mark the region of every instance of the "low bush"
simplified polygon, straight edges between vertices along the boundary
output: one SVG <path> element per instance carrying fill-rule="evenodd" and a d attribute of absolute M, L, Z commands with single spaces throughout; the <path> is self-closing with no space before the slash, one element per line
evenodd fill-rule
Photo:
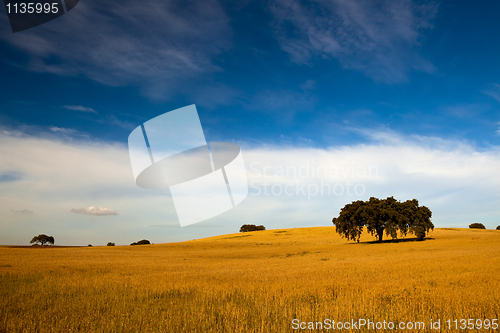
<path fill-rule="evenodd" d="M 240 229 L 240 232 L 247 232 L 254 231 L 265 230 L 265 227 L 262 225 L 258 226 L 250 224 L 244 224 L 246 225 L 242 225 Z"/>
<path fill-rule="evenodd" d="M 144 239 L 142 240 L 141 240 L 137 242 L 132 243 L 129 245 L 146 245 L 151 244 L 149 240 Z"/>
<path fill-rule="evenodd" d="M 486 229 L 484 225 L 481 223 L 471 223 L 473 224 L 469 225 L 469 228 L 474 229 Z"/>

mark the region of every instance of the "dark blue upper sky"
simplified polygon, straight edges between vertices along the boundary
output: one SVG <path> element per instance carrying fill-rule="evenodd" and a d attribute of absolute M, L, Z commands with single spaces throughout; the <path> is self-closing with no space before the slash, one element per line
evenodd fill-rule
<path fill-rule="evenodd" d="M 493 1 L 468 2 L 462 1 L 422 2 L 400 1 L 234 1 L 185 1 L 138 3 L 130 1 L 100 3 L 96 1 L 83 0 L 75 9 L 60 18 L 35 28 L 14 34 L 10 30 L 4 7 L 1 14 L 0 121 L 5 128 L 22 128 L 26 132 L 51 132 L 76 138 L 125 142 L 131 130 L 143 122 L 164 112 L 195 103 L 209 141 L 228 140 L 253 145 L 265 144 L 320 147 L 355 144 L 371 140 L 368 134 L 374 131 L 390 131 L 406 135 L 433 136 L 467 141 L 480 149 L 489 149 L 499 145 L 500 97 L 500 3 Z"/>

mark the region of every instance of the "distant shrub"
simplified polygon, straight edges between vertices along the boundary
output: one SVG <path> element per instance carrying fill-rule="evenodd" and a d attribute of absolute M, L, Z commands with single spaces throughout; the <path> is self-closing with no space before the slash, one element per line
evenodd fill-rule
<path fill-rule="evenodd" d="M 92 245 L 90 244 L 88 244 L 88 247 L 92 247 Z"/>
<path fill-rule="evenodd" d="M 113 242 L 109 242 L 108 241 L 107 246 L 115 246 L 115 243 Z"/>
<path fill-rule="evenodd" d="M 500 225 L 498 226 L 497 226 L 496 230 L 500 230 Z"/>
<path fill-rule="evenodd" d="M 473 224 L 469 225 L 469 228 L 474 229 L 486 229 L 484 225 L 481 223 L 471 223 Z"/>
<path fill-rule="evenodd" d="M 247 232 L 254 231 L 265 230 L 265 227 L 262 225 L 258 226 L 250 224 L 244 224 L 246 225 L 242 225 L 240 229 L 240 232 Z"/>
<path fill-rule="evenodd" d="M 144 239 L 142 240 L 141 240 L 137 242 L 132 243 L 129 245 L 147 245 L 151 244 L 149 240 Z"/>

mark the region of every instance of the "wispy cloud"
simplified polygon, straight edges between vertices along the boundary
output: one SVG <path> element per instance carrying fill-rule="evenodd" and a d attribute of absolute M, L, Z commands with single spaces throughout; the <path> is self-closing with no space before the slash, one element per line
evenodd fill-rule
<path fill-rule="evenodd" d="M 459 104 L 445 107 L 443 110 L 446 115 L 452 116 L 458 118 L 472 118 L 476 117 L 489 109 L 488 105 L 484 104 L 476 103 L 468 103 L 470 104 L 462 103 L 464 104 Z"/>
<path fill-rule="evenodd" d="M 74 129 L 66 128 L 64 128 L 53 126 L 49 128 L 51 129 L 50 130 L 55 133 L 61 133 L 67 135 L 74 135 L 78 133 L 78 131 Z"/>
<path fill-rule="evenodd" d="M 11 210 L 12 213 L 19 214 L 29 215 L 33 215 L 35 213 L 31 210 L 27 209 L 21 209 L 19 210 Z"/>
<path fill-rule="evenodd" d="M 89 107 L 87 107 L 76 105 L 65 105 L 67 106 L 63 106 L 63 108 L 75 111 L 85 112 L 92 113 L 96 113 L 97 115 L 97 111 Z"/>
<path fill-rule="evenodd" d="M 489 89 L 483 91 L 483 93 L 490 96 L 499 102 L 500 102 L 500 84 L 491 84 Z"/>
<path fill-rule="evenodd" d="M 300 85 L 300 88 L 304 90 L 312 90 L 316 88 L 316 84 L 317 82 L 313 80 L 310 79 L 305 82 L 305 83 Z"/>
<path fill-rule="evenodd" d="M 311 112 L 314 108 L 317 102 L 317 98 L 308 91 L 298 91 L 278 89 L 279 90 L 263 90 L 256 94 L 252 99 L 251 103 L 247 104 L 247 108 L 265 113 L 277 115 L 281 121 L 291 121 L 298 112 Z"/>
<path fill-rule="evenodd" d="M 26 64 L 19 64 L 31 70 L 62 75 L 84 75 L 103 84 L 117 86 L 132 84 L 140 86 L 145 94 L 152 97 L 164 98 L 174 90 L 180 89 L 187 79 L 195 77 L 199 74 L 219 70 L 212 62 L 212 58 L 227 48 L 231 37 L 231 30 L 226 16 L 218 0 L 192 0 L 180 2 L 157 0 L 149 1 L 147 6 L 132 0 L 102 2 L 91 0 L 81 4 L 70 13 L 51 23 L 27 31 L 21 35 L 5 34 L 1 37 L 29 55 L 32 59 Z"/>
<path fill-rule="evenodd" d="M 379 1 L 361 0 L 317 0 L 306 5 L 298 0 L 272 0 L 270 4 L 270 8 L 275 17 L 274 28 L 282 49 L 290 54 L 292 61 L 301 64 L 308 64 L 313 57 L 336 58 L 346 68 L 358 70 L 377 81 L 389 83 L 398 83 L 407 81 L 407 75 L 410 70 L 429 72 L 434 71 L 434 66 L 418 54 L 417 50 L 424 29 L 432 28 L 431 22 L 437 12 L 437 5 L 430 3 L 416 4 L 409 0 L 399 1 L 383 0 Z"/>
<path fill-rule="evenodd" d="M 107 118 L 107 122 L 111 124 L 112 125 L 121 127 L 125 129 L 130 130 L 134 129 L 136 126 L 136 125 L 130 122 L 123 120 L 118 119 L 115 115 L 109 115 Z"/>
<path fill-rule="evenodd" d="M 191 97 L 195 103 L 195 104 L 203 107 L 212 109 L 218 106 L 223 105 L 230 105 L 236 101 L 241 92 L 235 89 L 230 87 L 223 84 L 213 84 L 209 85 L 196 87 L 191 94 Z"/>
<path fill-rule="evenodd" d="M 78 209 L 74 208 L 70 211 L 77 214 L 92 215 L 98 216 L 113 215 L 118 215 L 118 213 L 108 208 L 101 207 L 97 207 L 89 206 L 91 207 Z"/>
<path fill-rule="evenodd" d="M 72 128 L 68 128 L 52 126 L 48 128 L 55 136 L 61 136 L 65 138 L 70 138 L 72 139 L 76 137 L 85 138 L 89 138 L 89 135 Z M 44 133 L 44 130 L 40 129 L 35 129 L 36 131 L 40 131 L 41 133 L 39 134 L 46 136 L 48 135 L 48 133 Z"/>

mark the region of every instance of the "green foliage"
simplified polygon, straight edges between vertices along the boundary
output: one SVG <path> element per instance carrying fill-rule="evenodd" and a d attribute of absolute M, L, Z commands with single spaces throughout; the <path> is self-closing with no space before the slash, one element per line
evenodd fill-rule
<path fill-rule="evenodd" d="M 146 245 L 151 244 L 149 240 L 144 239 L 142 240 L 141 240 L 137 242 L 132 243 L 129 245 Z"/>
<path fill-rule="evenodd" d="M 384 231 L 386 235 L 396 239 L 398 235 L 398 230 L 401 235 L 405 236 L 409 233 L 417 236 L 418 240 L 423 240 L 427 232 L 435 227 L 430 220 L 432 213 L 426 206 L 419 206 L 418 200 L 414 199 L 403 202 L 398 201 L 392 197 L 385 199 L 380 199 L 372 197 L 367 201 L 363 201 L 359 200 L 346 205 L 342 208 L 338 218 L 333 218 L 332 222 L 336 227 L 336 231 L 342 236 L 350 240 L 358 242 L 365 226 L 369 233 L 377 237 L 379 242 L 383 240 Z"/>
<path fill-rule="evenodd" d="M 244 224 L 246 225 L 242 225 L 240 229 L 240 232 L 247 232 L 254 231 L 265 230 L 265 227 L 262 225 L 258 226 L 251 224 Z"/>
<path fill-rule="evenodd" d="M 108 241 L 107 246 L 115 246 L 115 243 L 113 242 L 109 242 Z"/>
<path fill-rule="evenodd" d="M 473 223 L 469 225 L 469 228 L 474 229 L 486 229 L 486 227 L 481 223 Z"/>
<path fill-rule="evenodd" d="M 34 242 L 34 245 L 38 244 L 42 245 L 49 244 L 54 244 L 54 239 L 52 236 L 48 236 L 44 234 L 40 234 L 40 235 L 33 237 L 31 241 L 30 240 L 30 244 L 33 244 Z"/>

